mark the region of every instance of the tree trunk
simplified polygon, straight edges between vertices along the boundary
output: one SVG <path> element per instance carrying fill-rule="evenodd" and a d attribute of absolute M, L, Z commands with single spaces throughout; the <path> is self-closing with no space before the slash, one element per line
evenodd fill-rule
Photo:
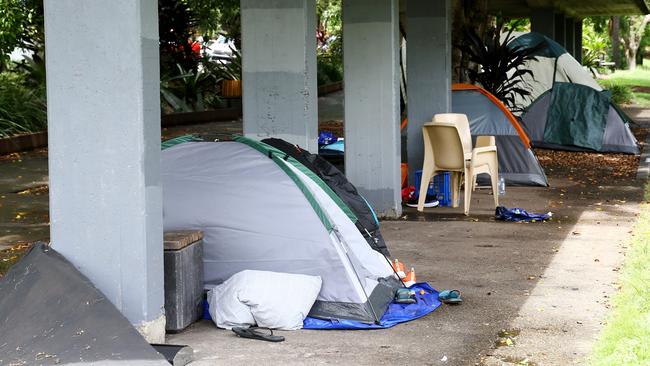
<path fill-rule="evenodd" d="M 628 70 L 635 70 L 637 64 L 636 59 L 637 52 L 639 51 L 641 43 L 641 39 L 650 20 L 650 15 L 645 15 L 644 17 L 636 16 L 629 16 L 629 27 L 628 34 L 623 39 L 623 44 L 625 49 L 626 59 L 628 62 Z"/>
<path fill-rule="evenodd" d="M 633 71 L 636 69 L 637 63 L 636 57 L 637 53 L 636 49 L 633 48 L 628 50 L 627 49 L 626 56 L 628 70 Z"/>
<path fill-rule="evenodd" d="M 610 35 L 612 47 L 612 61 L 615 65 L 615 68 L 620 69 L 621 67 L 620 37 L 620 16 L 613 16 L 610 20 Z"/>

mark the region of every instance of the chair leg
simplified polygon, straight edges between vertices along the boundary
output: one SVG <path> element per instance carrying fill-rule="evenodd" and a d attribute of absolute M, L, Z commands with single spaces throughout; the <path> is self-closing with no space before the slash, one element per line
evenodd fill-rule
<path fill-rule="evenodd" d="M 429 183 L 435 173 L 434 167 L 430 165 L 424 165 L 420 185 L 417 211 L 422 212 L 423 211 L 427 193 Z"/>
<path fill-rule="evenodd" d="M 452 198 L 452 207 L 455 207 L 454 208 L 459 206 L 460 184 L 460 172 L 454 172 L 451 172 Z"/>
<path fill-rule="evenodd" d="M 465 174 L 464 200 L 464 214 L 467 216 L 469 213 L 470 204 L 471 200 L 472 188 L 472 182 L 474 179 L 473 172 L 471 168 L 470 169 L 466 169 Z"/>
<path fill-rule="evenodd" d="M 499 195 L 498 182 L 499 178 L 498 167 L 498 163 L 496 154 L 494 154 L 493 161 L 489 165 L 490 174 L 493 194 L 495 207 L 498 207 L 499 203 Z"/>

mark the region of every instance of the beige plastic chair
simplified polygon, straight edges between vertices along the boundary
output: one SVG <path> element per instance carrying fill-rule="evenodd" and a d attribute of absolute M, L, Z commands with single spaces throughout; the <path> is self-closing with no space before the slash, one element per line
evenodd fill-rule
<path fill-rule="evenodd" d="M 468 121 L 465 114 L 436 114 L 431 123 L 426 123 L 423 127 L 424 149 L 424 159 L 417 211 L 423 211 L 428 186 L 430 181 L 438 172 L 447 171 L 451 172 L 452 200 L 454 207 L 458 207 L 458 198 L 460 191 L 460 178 L 464 175 L 465 181 L 464 213 L 468 216 L 471 198 L 471 193 L 475 187 L 476 175 L 483 173 L 490 174 L 495 206 L 498 206 L 498 166 L 497 153 L 494 136 L 482 136 L 477 139 L 477 148 L 472 148 L 471 136 Z"/>

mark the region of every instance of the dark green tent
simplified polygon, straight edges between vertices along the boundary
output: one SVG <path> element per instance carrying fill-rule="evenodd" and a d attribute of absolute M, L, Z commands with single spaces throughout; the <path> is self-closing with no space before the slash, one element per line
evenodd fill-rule
<path fill-rule="evenodd" d="M 522 123 L 534 147 L 539 147 L 579 151 L 591 151 L 639 154 L 639 147 L 636 139 L 630 129 L 625 116 L 611 101 L 611 94 L 607 91 L 599 91 L 584 85 L 571 83 L 555 82 L 551 90 L 544 93 L 531 104 L 522 116 Z"/>

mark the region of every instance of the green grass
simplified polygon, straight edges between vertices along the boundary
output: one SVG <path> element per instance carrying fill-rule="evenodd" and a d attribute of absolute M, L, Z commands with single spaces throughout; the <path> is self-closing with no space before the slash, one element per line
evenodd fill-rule
<path fill-rule="evenodd" d="M 646 202 L 642 205 L 639 220 L 634 230 L 634 235 L 627 251 L 624 265 L 620 277 L 621 290 L 613 297 L 613 309 L 606 326 L 595 346 L 590 362 L 592 366 L 619 365 L 624 366 L 650 365 L 650 202 L 650 183 L 646 185 Z"/>
<path fill-rule="evenodd" d="M 632 90 L 633 99 L 631 102 L 640 106 L 646 107 L 650 107 L 650 60 L 644 60 L 644 64 L 638 66 L 636 70 L 632 72 L 628 71 L 618 70 L 609 76 L 607 80 L 601 81 L 601 84 L 607 88 L 612 87 L 629 87 L 637 90 Z"/>

